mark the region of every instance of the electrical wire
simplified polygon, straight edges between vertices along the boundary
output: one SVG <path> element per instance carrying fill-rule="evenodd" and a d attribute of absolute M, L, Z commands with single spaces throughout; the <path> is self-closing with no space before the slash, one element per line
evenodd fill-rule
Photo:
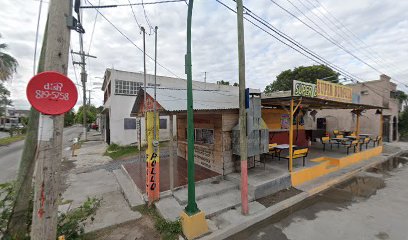
<path fill-rule="evenodd" d="M 138 26 L 139 31 L 141 28 L 141 26 L 138 21 L 135 13 L 133 8 L 133 4 L 132 6 L 130 0 L 128 0 L 132 13 L 135 21 Z"/>
<path fill-rule="evenodd" d="M 185 2 L 185 0 L 162 0 L 164 1 L 159 1 L 143 3 L 138 3 L 120 4 L 102 5 L 94 5 L 90 4 L 93 6 L 81 6 L 80 8 L 84 9 L 88 9 L 105 8 L 111 8 L 129 6 L 138 6 L 143 5 L 141 6 L 148 5 L 152 5 L 168 3 L 183 2 Z M 89 1 L 88 1 L 89 3 L 91 2 Z"/>
<path fill-rule="evenodd" d="M 37 65 L 36 67 L 37 52 L 38 38 L 39 32 L 40 18 L 41 20 L 42 5 L 43 1 L 41 0 L 40 0 L 39 7 L 39 8 L 37 23 L 35 38 L 35 41 L 33 61 L 33 75 L 36 75 L 36 71 Z"/>
<path fill-rule="evenodd" d="M 143 10 L 146 23 L 148 24 L 149 30 L 149 35 L 153 34 L 152 33 L 153 28 L 149 18 L 146 12 L 145 5 L 144 6 L 144 2 L 145 1 L 141 0 Z"/>
<path fill-rule="evenodd" d="M 291 45 L 284 42 L 283 41 L 272 34 L 252 21 L 245 17 L 243 18 L 266 33 L 270 35 L 282 43 L 308 58 L 320 64 L 322 63 L 320 62 L 315 59 L 313 59 L 297 49 L 292 46 Z M 344 76 L 348 77 L 354 83 L 359 83 L 363 84 L 368 88 L 381 97 L 383 97 L 383 95 L 375 91 L 372 87 L 373 86 L 368 86 L 362 82 L 357 80 L 346 73 L 341 69 L 338 69 L 338 67 L 336 67 L 330 66 L 335 69 Z M 256 19 L 256 18 L 252 16 L 253 19 L 259 22 L 273 31 L 273 29 L 268 27 L 267 25 L 273 26 L 271 24 L 267 23 L 266 25 L 267 21 L 254 14 L 255 15 L 260 19 Z M 215 0 L 219 3 L 231 11 L 235 13 L 236 13 L 236 11 L 219 0 Z M 246 11 L 245 15 L 247 15 L 251 16 L 252 13 L 253 12 L 244 6 L 245 11 Z M 293 41 L 289 41 L 293 44 L 298 45 L 302 46 L 299 43 L 297 44 Z M 328 61 L 324 61 L 327 62 L 323 65 L 327 65 Z M 316 57 L 314 54 L 312 56 Z M 303 48 L 300 49 L 304 50 Z M 307 52 L 310 54 L 312 53 Z"/>
<path fill-rule="evenodd" d="M 360 58 L 341 45 L 337 43 L 314 28 L 304 21 L 282 6 L 275 1 L 273 0 L 269 0 L 273 3 L 280 8 L 286 12 L 290 15 L 298 20 L 312 30 L 324 38 L 331 43 L 335 45 L 344 51 L 352 56 L 359 61 L 372 69 L 377 72 L 381 74 L 383 74 L 382 72 L 374 67 L 370 64 Z M 290 0 L 286 0 L 289 1 L 290 3 Z"/>
<path fill-rule="evenodd" d="M 321 3 L 317 0 L 313 0 L 317 3 L 317 7 L 318 11 L 323 12 L 318 8 L 321 7 L 334 19 L 334 21 L 338 23 L 341 27 L 337 26 L 337 24 L 333 23 L 330 18 L 326 18 L 335 26 L 340 30 L 344 32 L 344 34 L 349 36 L 349 37 L 357 42 L 357 41 L 364 46 L 365 46 L 364 49 L 373 56 L 375 56 L 379 59 L 381 59 L 385 62 L 391 62 L 388 60 L 383 58 L 382 56 L 372 49 L 373 48 L 366 43 L 346 26 L 333 14 Z M 393 66 L 401 71 L 407 71 L 408 69 L 403 70 L 399 69 L 396 65 L 389 64 Z M 310 1 L 308 0 L 307 1 L 310 3 Z M 313 6 L 315 6 L 314 3 Z M 344 28 L 345 30 L 342 29 Z"/>
<path fill-rule="evenodd" d="M 293 13 L 282 6 L 275 1 L 273 0 L 269 0 L 284 11 L 290 15 L 295 18 L 309 28 L 324 38 L 328 41 L 335 45 L 344 51 L 352 56 L 359 61 L 372 69 L 377 72 L 381 74 L 383 74 L 382 72 L 357 56 L 342 46 L 333 41 L 329 38 L 317 30 L 295 15 Z M 402 83 L 402 82 L 394 78 L 393 79 L 394 81 L 399 82 L 405 86 L 406 86 L 407 88 L 406 83 Z M 286 0 L 289 1 L 290 3 L 290 0 Z"/>

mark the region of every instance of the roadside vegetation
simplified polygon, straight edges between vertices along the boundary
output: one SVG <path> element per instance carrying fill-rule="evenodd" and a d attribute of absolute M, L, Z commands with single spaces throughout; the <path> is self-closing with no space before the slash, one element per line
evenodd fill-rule
<path fill-rule="evenodd" d="M 94 216 L 101 203 L 101 199 L 95 198 L 88 198 L 80 207 L 69 210 L 65 213 L 58 213 L 57 236 L 63 236 L 67 239 L 72 240 L 80 240 L 84 239 L 84 228 L 86 223 L 94 220 Z M 9 240 L 20 239 L 30 239 L 29 236 L 19 236 L 17 237 L 9 236 L 7 229 L 12 210 L 13 203 L 15 200 L 14 182 L 11 182 L 0 184 L 0 238 Z M 29 228 L 30 230 L 32 214 L 32 202 L 31 202 L 29 211 L 24 214 L 25 218 L 20 220 L 25 222 L 28 230 Z"/>
<path fill-rule="evenodd" d="M 8 145 L 15 142 L 22 140 L 25 138 L 25 134 L 19 134 L 21 135 L 16 135 L 9 137 L 4 138 L 0 138 L 0 146 Z"/>
<path fill-rule="evenodd" d="M 105 153 L 105 154 L 115 160 L 131 156 L 136 155 L 139 151 L 139 150 L 136 146 L 132 146 L 126 145 L 128 146 L 123 146 L 113 143 L 111 144 L 110 144 Z"/>
<path fill-rule="evenodd" d="M 179 235 L 183 234 L 182 233 L 182 228 L 180 220 L 174 221 L 170 221 L 166 220 L 162 217 L 160 215 L 157 210 L 154 206 L 150 207 L 146 205 L 138 208 L 137 210 L 144 215 L 146 215 L 150 217 L 154 220 L 155 229 L 161 234 L 161 239 L 166 240 L 174 240 L 179 239 Z"/>

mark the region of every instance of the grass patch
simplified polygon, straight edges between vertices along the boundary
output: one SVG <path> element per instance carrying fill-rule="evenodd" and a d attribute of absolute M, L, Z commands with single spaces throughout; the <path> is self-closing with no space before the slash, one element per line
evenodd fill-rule
<path fill-rule="evenodd" d="M 105 154 L 115 160 L 121 158 L 131 156 L 137 154 L 139 151 L 137 147 L 135 146 L 122 146 L 112 143 L 114 144 L 109 145 L 109 146 L 106 151 Z"/>
<path fill-rule="evenodd" d="M 7 145 L 8 145 L 15 142 L 22 140 L 25 138 L 25 135 L 16 135 L 12 137 L 1 138 L 0 141 L 0 146 Z"/>
<path fill-rule="evenodd" d="M 150 207 L 146 205 L 145 205 L 137 208 L 137 209 L 141 214 L 146 215 L 152 217 L 155 223 L 155 227 L 158 232 L 160 233 L 163 240 L 177 240 L 178 236 L 182 234 L 182 228 L 180 220 L 174 221 L 170 221 L 166 220 L 160 216 L 157 210 L 154 206 Z"/>

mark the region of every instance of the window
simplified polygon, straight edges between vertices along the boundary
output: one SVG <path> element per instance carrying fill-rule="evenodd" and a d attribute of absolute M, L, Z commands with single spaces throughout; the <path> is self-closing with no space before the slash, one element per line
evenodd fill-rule
<path fill-rule="evenodd" d="M 214 130 L 212 129 L 196 128 L 194 132 L 195 133 L 194 135 L 195 143 L 213 144 L 214 142 Z"/>
<path fill-rule="evenodd" d="M 137 95 L 137 93 L 139 89 L 139 87 L 143 85 L 141 82 L 137 82 L 121 80 L 115 80 L 115 94 L 132 95 Z"/>
<path fill-rule="evenodd" d="M 124 127 L 125 131 L 127 129 L 136 129 L 136 119 L 132 118 L 125 118 L 124 121 Z"/>
<path fill-rule="evenodd" d="M 159 125 L 159 129 L 167 129 L 167 119 L 160 119 Z"/>

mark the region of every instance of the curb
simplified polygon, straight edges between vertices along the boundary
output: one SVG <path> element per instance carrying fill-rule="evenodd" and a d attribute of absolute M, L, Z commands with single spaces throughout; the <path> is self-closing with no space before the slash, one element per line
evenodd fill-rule
<path fill-rule="evenodd" d="M 387 158 L 378 160 L 335 178 L 308 191 L 303 192 L 296 195 L 263 210 L 263 211 L 251 216 L 245 217 L 245 221 L 240 223 L 236 225 L 230 226 L 215 232 L 208 234 L 198 239 L 202 240 L 219 239 L 224 239 L 244 230 L 266 219 L 299 203 L 304 200 L 317 194 L 337 184 L 345 181 L 351 178 L 360 172 L 362 172 L 368 169 L 388 161 L 393 158 L 396 157 L 407 150 L 401 150 L 396 153 L 382 156 Z"/>

